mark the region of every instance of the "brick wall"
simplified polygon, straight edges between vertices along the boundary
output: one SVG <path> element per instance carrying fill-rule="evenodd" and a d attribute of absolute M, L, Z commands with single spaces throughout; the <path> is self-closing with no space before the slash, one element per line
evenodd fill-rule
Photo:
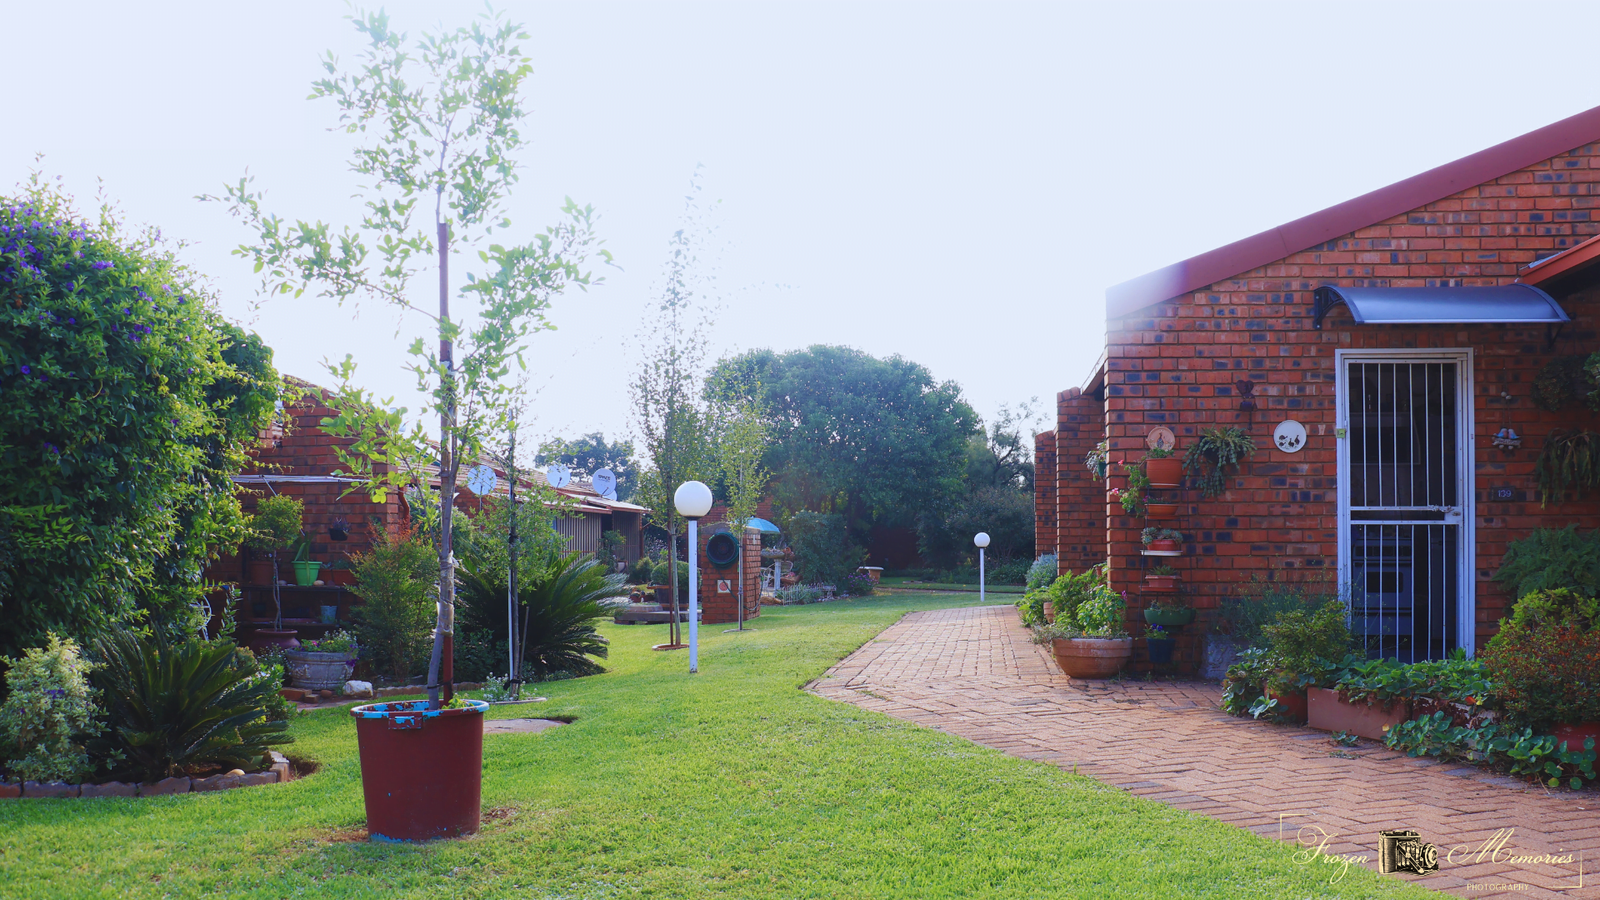
<path fill-rule="evenodd" d="M 714 530 L 703 521 L 699 528 L 698 556 L 699 574 L 699 601 L 702 607 L 702 624 L 732 623 L 738 621 L 738 566 L 732 565 L 720 569 L 711 565 L 706 557 L 706 543 Z M 744 561 L 744 619 L 749 620 L 760 615 L 760 534 L 746 531 L 743 547 Z M 729 591 L 724 592 L 719 590 L 719 582 L 728 582 Z"/>
<path fill-rule="evenodd" d="M 1178 527 L 1187 532 L 1189 555 L 1180 560 L 1192 605 L 1209 618 L 1219 599 L 1251 576 L 1293 579 L 1336 569 L 1338 554 L 1334 350 L 1364 348 L 1473 348 L 1474 461 L 1477 526 L 1476 576 L 1478 644 L 1490 637 L 1509 600 L 1490 579 L 1508 542 L 1532 529 L 1576 522 L 1588 529 L 1600 522 L 1600 501 L 1571 502 L 1540 509 L 1533 471 L 1544 439 L 1554 427 L 1600 427 L 1600 419 L 1586 411 L 1542 412 L 1531 403 L 1531 384 L 1551 356 L 1594 351 L 1600 292 L 1558 297 L 1573 320 L 1547 352 L 1544 326 L 1356 326 L 1343 306 L 1333 310 L 1320 331 L 1312 328 L 1312 291 L 1319 285 L 1386 287 L 1510 284 L 1519 267 L 1600 233 L 1590 211 L 1600 204 L 1600 145 L 1590 145 L 1108 324 L 1106 427 L 1114 449 L 1137 459 L 1148 429 L 1165 424 L 1178 434 L 1180 452 L 1203 425 L 1246 426 L 1260 449 L 1223 496 L 1208 501 L 1189 491 Z M 1115 589 L 1129 589 L 1130 606 L 1139 609 L 1139 530 L 1145 522 L 1117 515 L 1108 524 Z M 1297 418 L 1310 432 L 1306 449 L 1291 455 L 1272 447 L 1272 429 L 1284 418 Z M 1520 451 L 1492 449 L 1492 434 L 1508 424 L 1526 439 Z M 1254 381 L 1259 410 L 1239 412 L 1234 381 Z M 1181 658 L 1192 664 L 1199 645 L 1194 628 L 1180 645 Z M 1490 502 L 1490 486 L 1515 487 L 1514 502 Z"/>
<path fill-rule="evenodd" d="M 1037 434 L 1034 439 L 1035 479 L 1035 557 L 1057 553 L 1056 502 L 1057 479 L 1056 466 L 1056 435 L 1053 430 Z"/>
<path fill-rule="evenodd" d="M 1095 480 L 1084 464 L 1084 459 L 1105 434 L 1104 405 L 1091 394 L 1084 394 L 1076 387 L 1057 394 L 1056 474 L 1056 520 L 1058 572 L 1079 572 L 1106 560 L 1107 539 L 1103 484 Z"/>

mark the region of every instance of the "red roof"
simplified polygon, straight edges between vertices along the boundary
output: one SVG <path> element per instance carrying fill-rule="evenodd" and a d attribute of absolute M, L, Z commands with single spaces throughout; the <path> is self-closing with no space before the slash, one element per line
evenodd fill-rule
<path fill-rule="evenodd" d="M 1554 255 L 1538 260 L 1519 269 L 1519 281 L 1524 284 L 1535 285 L 1543 284 L 1565 275 L 1587 268 L 1600 259 L 1600 234 Z"/>
<path fill-rule="evenodd" d="M 1251 270 L 1558 155 L 1600 139 L 1600 107 L 1596 107 L 1505 142 L 1323 210 L 1110 287 L 1106 292 L 1108 318 L 1120 317 Z"/>

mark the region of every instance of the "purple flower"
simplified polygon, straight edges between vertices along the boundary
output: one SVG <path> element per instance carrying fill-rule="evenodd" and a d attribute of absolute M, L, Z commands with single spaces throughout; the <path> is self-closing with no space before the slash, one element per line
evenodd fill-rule
<path fill-rule="evenodd" d="M 69 317 L 68 322 L 70 324 L 76 324 L 76 320 L 75 317 Z"/>
<path fill-rule="evenodd" d="M 124 307 L 122 311 L 125 315 L 131 315 L 131 308 Z"/>
<path fill-rule="evenodd" d="M 58 448 L 52 443 L 46 442 L 44 445 L 47 451 L 53 454 L 58 454 L 59 452 Z"/>
<path fill-rule="evenodd" d="M 114 263 L 110 261 L 98 261 L 92 264 L 92 268 L 96 270 L 105 270 L 113 268 Z"/>
<path fill-rule="evenodd" d="M 31 374 L 31 367 L 27 365 L 22 365 L 20 368 L 20 372 L 23 374 Z"/>
<path fill-rule="evenodd" d="M 69 293 L 75 290 L 75 283 L 70 281 L 66 283 L 66 288 Z"/>
<path fill-rule="evenodd" d="M 47 696 L 57 699 L 64 699 L 66 695 L 65 689 L 47 689 L 45 692 Z"/>

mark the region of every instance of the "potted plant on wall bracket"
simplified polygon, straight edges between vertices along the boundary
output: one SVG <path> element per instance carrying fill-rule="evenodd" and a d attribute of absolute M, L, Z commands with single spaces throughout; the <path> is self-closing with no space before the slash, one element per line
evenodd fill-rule
<path fill-rule="evenodd" d="M 1152 487 L 1161 488 L 1177 488 L 1181 486 L 1183 474 L 1183 462 L 1174 456 L 1171 448 L 1153 447 L 1148 450 L 1144 463 L 1145 473 Z"/>
<path fill-rule="evenodd" d="M 1102 440 L 1085 456 L 1085 466 L 1096 481 L 1102 481 L 1106 478 L 1109 467 L 1109 440 Z"/>
<path fill-rule="evenodd" d="M 1183 554 L 1182 543 L 1185 537 L 1181 532 L 1174 529 L 1151 526 L 1143 529 L 1141 533 L 1141 540 L 1145 548 L 1144 555 L 1155 556 L 1179 556 Z"/>
<path fill-rule="evenodd" d="M 295 554 L 293 558 L 293 566 L 295 574 L 295 583 L 300 586 L 310 586 L 315 585 L 322 562 L 309 559 L 310 536 L 303 533 L 295 544 Z"/>
<path fill-rule="evenodd" d="M 1177 588 L 1178 573 L 1172 566 L 1164 564 L 1149 570 L 1145 576 L 1146 590 L 1161 592 L 1174 592 Z"/>
<path fill-rule="evenodd" d="M 1176 642 L 1175 638 L 1164 626 L 1157 624 L 1146 624 L 1146 644 L 1150 662 L 1154 664 L 1166 664 L 1171 663 Z"/>
<path fill-rule="evenodd" d="M 1123 467 L 1127 473 L 1127 483 L 1125 487 L 1112 489 L 1111 495 L 1120 505 L 1128 516 L 1142 517 L 1147 514 L 1145 495 L 1149 482 L 1141 467 L 1124 465 Z"/>
<path fill-rule="evenodd" d="M 1204 497 L 1211 498 L 1221 495 L 1226 489 L 1225 480 L 1230 468 L 1236 475 L 1242 461 L 1254 455 L 1255 445 L 1249 434 L 1238 426 L 1205 427 L 1183 457 L 1184 473 L 1194 477 Z"/>
<path fill-rule="evenodd" d="M 1195 614 L 1193 609 L 1184 604 L 1179 598 L 1157 598 L 1141 613 L 1147 624 L 1160 626 L 1170 633 L 1182 628 L 1192 622 Z"/>

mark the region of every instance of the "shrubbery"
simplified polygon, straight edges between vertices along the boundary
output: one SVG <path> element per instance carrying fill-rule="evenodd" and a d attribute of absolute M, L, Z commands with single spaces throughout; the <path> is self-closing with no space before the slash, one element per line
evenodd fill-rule
<path fill-rule="evenodd" d="M 11 661 L 5 677 L 8 691 L 4 704 L 0 706 L 0 760 L 7 760 L 14 779 L 38 781 L 76 781 L 90 773 L 92 765 L 81 741 L 99 732 L 97 693 L 89 684 L 88 675 L 95 666 L 82 658 L 77 643 L 50 633 L 46 647 L 27 650 L 22 659 Z"/>
<path fill-rule="evenodd" d="M 235 545 L 245 536 L 232 476 L 244 466 L 244 450 L 269 422 L 281 388 L 267 347 L 220 318 L 205 287 L 176 261 L 155 232 L 127 233 L 107 207 L 93 226 L 80 220 L 67 199 L 35 178 L 21 196 L 0 199 L 0 603 L 7 626 L 0 630 L 0 655 L 43 644 L 47 630 L 89 638 L 140 618 L 172 636 L 191 628 L 191 604 L 205 592 L 200 578 L 216 547 Z"/>
<path fill-rule="evenodd" d="M 426 668 L 436 616 L 438 560 L 433 546 L 408 534 L 386 538 L 366 552 L 351 559 L 357 582 L 350 590 L 365 603 L 353 608 L 358 641 L 370 653 L 374 670 L 393 681 L 402 682 Z"/>
<path fill-rule="evenodd" d="M 796 572 L 808 583 L 841 585 L 846 577 L 855 573 L 864 558 L 864 552 L 852 542 L 844 519 L 841 515 L 801 511 L 791 516 L 787 530 L 788 541 L 794 552 Z"/>

